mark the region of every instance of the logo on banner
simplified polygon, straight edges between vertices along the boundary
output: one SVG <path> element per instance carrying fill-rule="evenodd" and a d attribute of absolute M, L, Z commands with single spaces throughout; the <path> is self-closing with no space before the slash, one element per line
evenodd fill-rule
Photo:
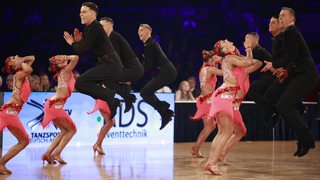
<path fill-rule="evenodd" d="M 42 112 L 36 116 L 36 117 L 32 119 L 27 122 L 27 126 L 33 130 L 40 124 L 41 124 L 44 118 L 44 105 L 32 99 L 29 100 L 31 101 L 26 102 L 27 104 L 36 108 L 40 110 Z M 72 110 L 69 110 L 65 109 L 66 112 L 70 115 L 71 115 Z M 57 129 L 58 129 L 55 125 L 53 126 Z"/>
<path fill-rule="evenodd" d="M 27 126 L 32 129 L 31 136 L 31 143 L 48 143 L 52 142 L 57 135 L 59 135 L 60 132 L 59 131 L 53 132 L 36 132 L 35 129 L 40 125 L 41 127 L 41 124 L 44 118 L 44 105 L 32 99 L 29 100 L 31 101 L 25 102 L 29 105 L 40 110 L 40 113 L 36 115 L 33 119 L 27 121 Z M 66 110 L 69 115 L 71 114 L 71 111 Z M 57 131 L 58 127 L 53 124 L 54 127 Z"/>

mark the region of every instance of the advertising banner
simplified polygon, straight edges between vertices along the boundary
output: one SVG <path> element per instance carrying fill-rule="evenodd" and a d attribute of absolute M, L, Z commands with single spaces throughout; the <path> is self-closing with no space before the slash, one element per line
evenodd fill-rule
<path fill-rule="evenodd" d="M 164 144 L 173 143 L 173 132 L 174 118 L 161 132 L 159 129 L 161 125 L 161 118 L 158 112 L 152 107 L 142 100 L 139 93 L 134 93 L 138 99 L 130 112 L 124 113 L 125 104 L 122 102 L 122 107 L 118 108 L 118 112 L 115 118 L 115 124 L 106 136 L 103 144 L 125 144 L 129 143 L 134 144 Z M 92 114 L 87 114 L 93 109 L 95 100 L 89 96 L 76 92 L 75 91 L 67 101 L 64 107 L 65 111 L 69 114 L 75 123 L 77 128 L 77 132 L 69 144 L 70 145 L 80 146 L 93 145 L 99 135 L 100 128 L 104 125 L 104 120 L 99 111 Z M 44 114 L 44 104 L 46 99 L 54 94 L 51 92 L 32 92 L 28 100 L 24 105 L 19 115 L 19 117 L 23 124 L 30 138 L 30 146 L 35 146 L 43 145 L 48 146 L 61 131 L 51 122 L 44 130 L 41 125 Z M 16 138 L 5 128 L 3 132 L 3 147 L 10 147 L 17 142 Z M 158 93 L 157 96 L 161 100 L 167 101 L 170 105 L 170 109 L 174 110 L 174 93 Z M 4 103 L 11 97 L 11 93 L 4 93 Z"/>

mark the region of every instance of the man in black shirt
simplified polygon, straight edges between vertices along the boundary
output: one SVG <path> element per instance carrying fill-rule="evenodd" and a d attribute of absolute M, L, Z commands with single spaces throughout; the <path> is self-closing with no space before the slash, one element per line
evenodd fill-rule
<path fill-rule="evenodd" d="M 128 112 L 132 107 L 132 103 L 136 101 L 136 97 L 132 94 L 130 94 L 131 89 L 128 84 L 131 84 L 131 81 L 135 81 L 143 76 L 143 67 L 136 55 L 125 38 L 119 33 L 113 30 L 114 21 L 108 17 L 104 17 L 100 19 L 100 23 L 103 27 L 106 33 L 110 39 L 115 50 L 119 56 L 122 62 L 123 66 L 123 70 L 120 75 L 116 77 L 116 81 L 124 83 L 120 84 L 112 84 L 112 86 L 108 84 L 107 86 L 115 90 L 120 96 L 124 98 L 126 106 L 124 112 Z"/>
<path fill-rule="evenodd" d="M 67 43 L 72 46 L 74 50 L 78 55 L 82 55 L 90 51 L 91 51 L 93 55 L 97 57 L 99 61 L 93 68 L 91 68 L 79 76 L 76 82 L 75 87 L 79 92 L 86 94 L 96 99 L 101 99 L 107 102 L 109 106 L 110 110 L 110 117 L 111 119 L 115 116 L 117 108 L 120 104 L 120 100 L 114 97 L 115 93 L 114 90 L 102 87 L 99 83 L 106 81 L 115 81 L 114 77 L 116 77 L 121 74 L 122 70 L 122 65 L 119 57 L 113 48 L 110 40 L 105 33 L 103 28 L 99 22 L 96 19 L 98 12 L 98 7 L 95 3 L 91 2 L 86 2 L 81 5 L 80 13 L 81 23 L 85 25 L 82 35 L 76 28 L 74 32 L 74 37 L 65 31 L 64 33 L 64 37 Z"/>
<path fill-rule="evenodd" d="M 272 73 L 271 71 L 263 72 L 261 72 L 263 65 L 258 69 L 258 70 L 251 74 L 250 75 L 250 82 L 251 82 L 250 86 L 246 100 L 251 100 L 255 101 L 255 103 L 262 105 L 263 108 L 264 106 L 264 120 L 267 126 L 273 126 L 274 124 L 271 125 L 267 124 L 270 120 L 272 113 L 274 113 L 274 109 L 272 108 L 267 108 L 269 107 L 266 103 L 264 97 L 264 95 L 266 91 L 274 82 L 276 78 L 275 77 Z M 266 60 L 272 62 L 273 60 L 273 56 L 264 48 L 259 45 L 259 35 L 255 32 L 251 32 L 246 34 L 245 38 L 245 42 L 250 44 L 250 46 L 252 50 L 253 58 L 259 60 L 263 62 Z M 272 23 L 272 27 L 275 19 L 271 18 Z M 278 24 L 278 19 L 276 19 L 276 23 Z M 278 32 L 280 32 L 279 26 L 278 28 Z M 277 26 L 273 27 L 271 28 L 277 28 L 275 27 Z"/>
<path fill-rule="evenodd" d="M 273 59 L 271 53 L 270 53 L 264 48 L 259 44 L 259 37 L 258 33 L 254 32 L 250 32 L 246 34 L 245 39 L 245 43 L 246 43 L 250 44 L 250 48 L 252 49 L 253 58 L 258 60 L 262 62 L 265 60 L 271 61 L 272 63 Z M 251 83 L 254 82 L 259 79 L 264 78 L 274 80 L 274 77 L 271 72 L 261 72 L 261 70 L 263 67 L 261 66 L 258 70 L 250 74 L 250 81 Z"/>
<path fill-rule="evenodd" d="M 168 85 L 175 81 L 176 77 L 177 77 L 177 73 L 176 69 L 172 63 L 165 54 L 158 43 L 151 37 L 152 29 L 148 24 L 140 24 L 138 31 L 139 38 L 143 42 L 145 47 L 144 52 L 144 60 L 143 65 L 145 70 L 159 71 L 154 77 L 142 88 L 140 93 L 142 98 L 149 104 L 157 110 L 162 117 L 162 121 L 161 125 L 160 130 L 162 129 L 170 122 L 173 115 L 173 111 L 169 109 L 169 104 L 164 101 L 160 101 L 155 94 L 156 91 L 164 86 Z"/>
<path fill-rule="evenodd" d="M 293 156 L 301 157 L 308 153 L 309 149 L 315 147 L 315 142 L 310 128 L 304 123 L 303 118 L 299 112 L 299 105 L 304 97 L 316 86 L 319 81 L 319 76 L 308 46 L 300 32 L 295 25 L 295 13 L 292 8 L 284 7 L 280 10 L 279 19 L 279 25 L 284 31 L 278 35 L 276 44 L 273 44 L 273 54 L 274 62 L 266 62 L 266 65 L 262 71 L 268 70 L 272 70 L 282 85 L 278 90 L 274 91 L 277 87 L 272 86 L 266 93 L 266 97 L 270 104 L 277 104 L 277 109 L 284 120 L 294 131 L 298 137 L 297 149 Z M 277 91 L 280 92 L 280 96 L 279 100 L 273 101 L 273 97 Z"/>

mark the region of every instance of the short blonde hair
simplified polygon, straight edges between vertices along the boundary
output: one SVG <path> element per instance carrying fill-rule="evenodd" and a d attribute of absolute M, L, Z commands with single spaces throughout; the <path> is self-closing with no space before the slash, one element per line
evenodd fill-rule
<path fill-rule="evenodd" d="M 152 31 L 152 29 L 150 25 L 146 24 L 140 24 L 139 27 L 142 27 L 147 28 L 151 33 Z"/>

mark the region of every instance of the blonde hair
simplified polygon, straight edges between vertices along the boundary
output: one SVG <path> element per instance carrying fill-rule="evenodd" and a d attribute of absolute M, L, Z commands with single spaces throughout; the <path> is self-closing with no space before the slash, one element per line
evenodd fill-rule
<path fill-rule="evenodd" d="M 190 88 L 189 82 L 185 80 L 184 80 L 180 82 L 179 86 L 179 90 L 182 90 L 184 85 L 184 84 L 188 84 Z"/>
<path fill-rule="evenodd" d="M 139 27 L 142 27 L 147 28 L 151 33 L 152 31 L 152 29 L 150 25 L 146 24 L 140 24 Z"/>

